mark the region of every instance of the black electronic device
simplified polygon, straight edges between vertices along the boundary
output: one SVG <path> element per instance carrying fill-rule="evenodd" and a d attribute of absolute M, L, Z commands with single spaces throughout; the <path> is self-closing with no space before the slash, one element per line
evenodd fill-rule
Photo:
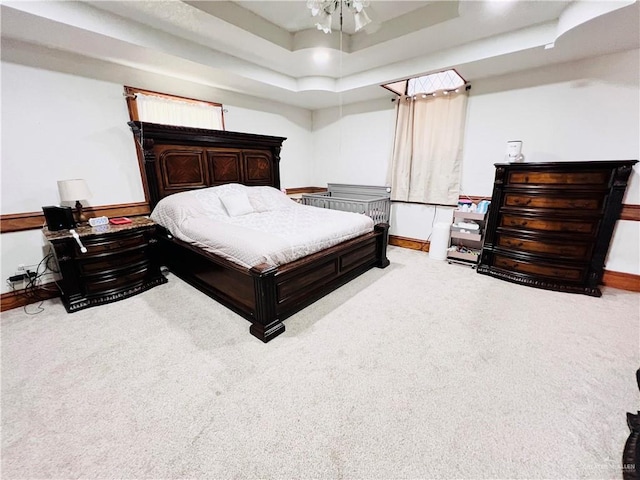
<path fill-rule="evenodd" d="M 53 231 L 75 228 L 77 226 L 73 216 L 73 211 L 71 207 L 63 206 L 43 206 L 42 208 L 47 224 L 48 230 Z"/>

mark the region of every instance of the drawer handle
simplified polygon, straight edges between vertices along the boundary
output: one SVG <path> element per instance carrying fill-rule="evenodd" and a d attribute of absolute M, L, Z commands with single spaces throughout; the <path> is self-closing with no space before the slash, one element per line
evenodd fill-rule
<path fill-rule="evenodd" d="M 527 226 L 528 222 L 527 220 L 522 220 L 520 221 L 516 220 L 512 220 L 509 222 L 509 226 L 512 226 L 523 227 Z"/>
<path fill-rule="evenodd" d="M 79 246 L 80 250 L 83 254 L 87 252 L 87 248 L 85 247 L 80 239 L 78 233 L 74 230 L 76 229 L 70 229 L 69 231 Z"/>
<path fill-rule="evenodd" d="M 531 198 L 524 200 L 520 199 L 516 199 L 514 203 L 517 205 L 521 206 L 524 205 L 528 205 L 531 203 L 532 199 Z"/>

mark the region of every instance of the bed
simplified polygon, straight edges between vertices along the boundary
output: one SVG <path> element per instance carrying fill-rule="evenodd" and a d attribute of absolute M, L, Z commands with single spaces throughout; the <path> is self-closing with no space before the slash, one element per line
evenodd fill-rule
<path fill-rule="evenodd" d="M 257 263 L 250 261 L 239 263 L 215 248 L 207 250 L 198 244 L 178 237 L 165 227 L 159 227 L 158 248 L 161 263 L 167 266 L 171 272 L 251 322 L 250 333 L 266 343 L 285 331 L 283 320 L 373 267 L 384 268 L 389 264 L 386 254 L 389 224 L 381 223 L 373 226 L 372 231 L 349 238 L 334 245 L 285 263 L 271 261 L 267 258 Z M 152 211 L 163 198 L 188 191 L 207 192 L 210 188 L 224 186 L 269 187 L 280 190 L 279 162 L 281 146 L 285 138 L 280 137 L 162 125 L 136 121 L 129 124 L 140 146 L 141 160 L 144 165 L 144 180 Z"/>

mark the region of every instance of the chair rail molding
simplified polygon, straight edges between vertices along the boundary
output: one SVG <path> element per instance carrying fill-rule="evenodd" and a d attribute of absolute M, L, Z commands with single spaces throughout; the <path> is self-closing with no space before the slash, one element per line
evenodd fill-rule
<path fill-rule="evenodd" d="M 0 234 L 21 231 L 40 229 L 45 225 L 45 218 L 42 212 L 27 212 L 21 213 L 0 215 Z M 138 203 L 131 203 L 84 207 L 83 211 L 88 217 L 101 216 L 114 217 L 127 216 L 148 215 L 150 211 L 148 202 L 140 202 Z"/>

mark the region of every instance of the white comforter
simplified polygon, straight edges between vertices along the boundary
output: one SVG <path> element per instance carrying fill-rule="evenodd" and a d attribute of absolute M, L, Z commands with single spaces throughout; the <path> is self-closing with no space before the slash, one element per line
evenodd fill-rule
<path fill-rule="evenodd" d="M 247 187 L 238 183 L 179 193 L 164 198 L 157 205 L 151 215 L 152 219 L 169 230 L 175 237 L 198 246 L 247 268 L 263 263 L 278 266 L 319 251 L 373 230 L 373 221 L 365 215 L 301 205 L 290 199 L 283 193 L 271 187 Z M 236 207 L 239 205 L 248 205 L 241 214 Z"/>

